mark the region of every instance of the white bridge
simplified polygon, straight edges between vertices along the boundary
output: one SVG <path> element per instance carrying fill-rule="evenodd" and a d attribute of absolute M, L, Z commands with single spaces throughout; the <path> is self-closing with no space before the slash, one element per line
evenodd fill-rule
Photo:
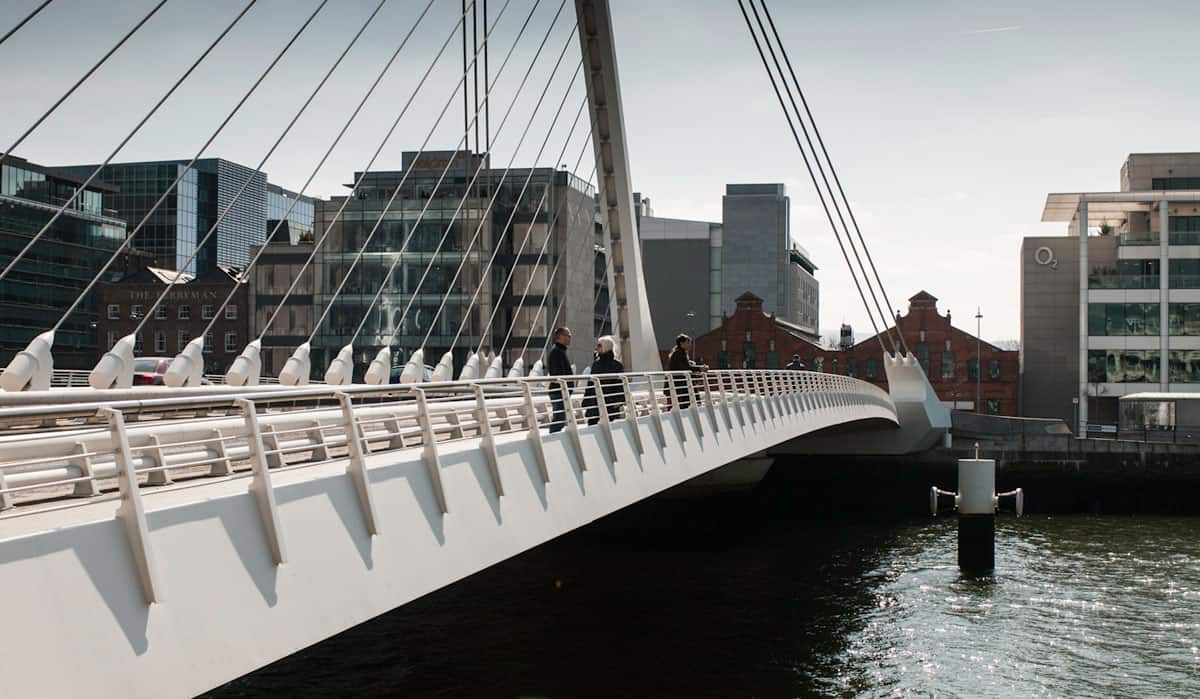
<path fill-rule="evenodd" d="M 846 452 L 906 453 L 932 447 L 949 429 L 949 418 L 912 355 L 899 351 L 885 357 L 889 391 L 844 375 L 776 370 L 666 373 L 658 370 L 659 360 L 642 277 L 609 12 L 601 0 L 575 0 L 605 242 L 612 315 L 628 373 L 591 376 L 500 375 L 500 359 L 480 379 L 422 382 L 406 370 L 405 384 L 351 384 L 347 349 L 326 374 L 327 385 L 308 385 L 307 346 L 288 362 L 286 385 L 261 382 L 254 352 L 245 355 L 235 385 L 199 385 L 199 363 L 192 361 L 182 387 L 128 387 L 133 341 L 110 352 L 83 388 L 77 375 L 52 380 L 49 358 L 53 332 L 43 335 L 0 376 L 0 573 L 6 632 L 0 635 L 0 696 L 186 696 L 212 688 L 616 510 L 719 468 L 763 461 L 770 449 L 792 454 Z M 566 407 L 561 425 L 554 424 L 556 403 Z"/>

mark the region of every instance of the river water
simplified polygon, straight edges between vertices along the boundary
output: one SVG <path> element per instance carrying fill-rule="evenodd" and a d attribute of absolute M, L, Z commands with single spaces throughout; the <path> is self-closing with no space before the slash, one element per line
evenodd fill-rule
<path fill-rule="evenodd" d="M 654 697 L 749 697 L 923 695 L 958 696 L 1200 696 L 1200 518 L 1067 515 L 1000 516 L 996 528 L 996 575 L 981 579 L 963 578 L 956 569 L 956 519 L 862 511 L 828 506 L 814 512 L 803 497 L 741 496 L 643 503 L 487 570 L 223 687 L 211 696 Z"/>

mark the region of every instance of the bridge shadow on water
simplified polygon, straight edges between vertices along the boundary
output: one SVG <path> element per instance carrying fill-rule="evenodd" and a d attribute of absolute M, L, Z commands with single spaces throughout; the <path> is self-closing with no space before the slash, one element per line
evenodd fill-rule
<path fill-rule="evenodd" d="M 809 671 L 844 652 L 844 639 L 855 629 L 857 610 L 873 602 L 861 580 L 898 535 L 929 520 L 896 511 L 882 513 L 877 505 L 891 497 L 886 490 L 864 500 L 861 479 L 790 477 L 816 465 L 798 461 L 778 467 L 754 491 L 704 497 L 651 499 L 520 555 L 219 688 L 209 697 L 296 696 L 596 697 L 649 696 L 794 696 L 829 691 Z"/>

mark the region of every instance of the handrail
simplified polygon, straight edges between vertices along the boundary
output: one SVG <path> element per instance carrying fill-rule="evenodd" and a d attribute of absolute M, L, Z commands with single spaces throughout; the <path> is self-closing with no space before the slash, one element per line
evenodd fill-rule
<path fill-rule="evenodd" d="M 565 402 L 576 423 L 597 423 L 606 431 L 610 420 L 671 414 L 674 420 L 691 419 L 696 433 L 704 439 L 706 418 L 710 429 L 718 430 L 715 409 L 719 404 L 738 412 L 748 407 L 753 421 L 776 425 L 790 414 L 850 404 L 871 405 L 895 414 L 890 396 L 877 386 L 846 376 L 781 370 L 716 370 L 705 373 L 657 371 L 615 375 L 519 377 L 419 384 L 286 387 L 231 395 L 179 396 L 145 400 L 103 401 L 73 405 L 0 408 L 0 423 L 51 423 L 62 419 L 103 418 L 103 424 L 70 424 L 62 429 L 0 436 L 0 510 L 12 506 L 12 495 L 37 496 L 33 491 L 73 485 L 75 495 L 88 496 L 99 493 L 98 480 L 116 478 L 119 468 L 113 445 L 118 440 L 129 445 L 129 467 L 149 485 L 169 485 L 172 474 L 240 477 L 230 464 L 247 462 L 254 452 L 244 417 L 246 406 L 252 406 L 263 444 L 261 455 L 271 468 L 316 464 L 347 457 L 330 451 L 351 449 L 346 414 L 355 422 L 365 455 L 435 443 L 510 433 L 537 431 L 553 419 L 551 400 L 559 384 L 585 380 L 593 387 L 588 394 L 572 393 Z M 830 400 L 813 402 L 788 402 L 788 397 L 807 393 L 827 394 Z M 121 441 L 116 439 L 109 415 L 121 414 Z M 192 413 L 187 418 L 168 416 L 178 412 Z M 628 397 L 619 384 L 628 382 Z M 195 472 L 208 466 L 208 474 Z"/>

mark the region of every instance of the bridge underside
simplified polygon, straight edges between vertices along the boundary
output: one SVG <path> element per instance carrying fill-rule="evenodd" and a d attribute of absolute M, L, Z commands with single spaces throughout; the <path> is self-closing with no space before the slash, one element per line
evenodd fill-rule
<path fill-rule="evenodd" d="M 568 431 L 542 437 L 547 473 L 540 471 L 533 441 L 517 431 L 496 436 L 497 473 L 504 493 L 500 497 L 488 459 L 473 439 L 442 445 L 438 470 L 446 500 L 444 515 L 421 447 L 366 456 L 379 533 L 372 536 L 345 458 L 270 470 L 280 532 L 288 542 L 286 562 L 277 566 L 258 500 L 248 489 L 248 478 L 236 476 L 165 487 L 145 493 L 148 544 L 158 576 L 159 602 L 147 605 L 135 558 L 117 513 L 122 500 L 111 495 L 71 507 L 15 513 L 5 518 L 5 540 L 0 542 L 0 573 L 9 593 L 5 618 L 11 632 L 0 636 L 0 653 L 7 667 L 0 695 L 13 697 L 86 695 L 161 696 L 189 695 L 209 689 L 653 494 L 773 446 L 847 422 L 866 420 L 896 422 L 891 406 L 846 395 L 760 398 L 690 409 L 580 428 L 577 445 Z"/>

